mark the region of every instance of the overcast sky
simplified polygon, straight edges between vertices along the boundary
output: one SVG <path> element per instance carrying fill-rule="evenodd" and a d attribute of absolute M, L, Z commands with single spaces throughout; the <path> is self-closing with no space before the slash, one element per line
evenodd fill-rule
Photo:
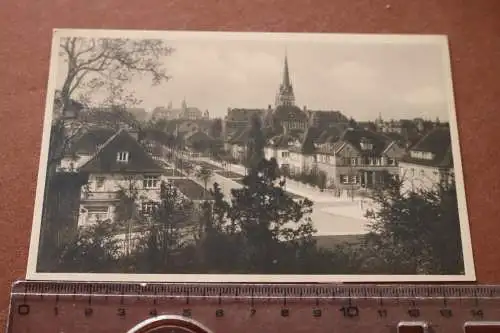
<path fill-rule="evenodd" d="M 439 118 L 446 121 L 449 117 L 449 65 L 443 54 L 443 47 L 435 43 L 371 43 L 350 41 L 314 42 L 262 38 L 262 40 L 181 40 L 177 39 L 169 43 L 176 51 L 164 59 L 166 67 L 173 79 L 161 85 L 152 87 L 150 79 L 135 79 L 127 88 L 135 91 L 137 97 L 143 101 L 141 106 L 149 111 L 158 106 L 167 106 L 170 101 L 174 107 L 180 107 L 182 99 L 186 98 L 187 104 L 204 110 L 208 109 L 212 117 L 223 117 L 227 112 L 227 107 L 264 108 L 273 103 L 282 77 L 285 49 L 288 55 L 290 74 L 298 107 L 320 110 L 339 110 L 349 117 L 359 120 L 369 120 L 378 117 L 379 113 L 386 119 L 423 117 L 429 119 Z M 62 83 L 66 69 L 61 60 L 58 72 L 58 88 Z"/>

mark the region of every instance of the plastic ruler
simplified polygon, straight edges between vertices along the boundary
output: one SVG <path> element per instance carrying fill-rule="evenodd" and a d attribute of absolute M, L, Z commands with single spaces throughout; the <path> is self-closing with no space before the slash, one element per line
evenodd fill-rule
<path fill-rule="evenodd" d="M 9 320 L 7 333 L 50 332 L 65 333 L 98 332 L 137 332 L 174 333 L 189 332 L 194 333 L 211 332 L 215 333 L 286 332 L 340 332 L 358 333 L 435 332 L 500 333 L 500 286 L 460 285 L 339 285 L 213 284 L 157 284 L 21 281 L 14 284 L 12 288 Z"/>

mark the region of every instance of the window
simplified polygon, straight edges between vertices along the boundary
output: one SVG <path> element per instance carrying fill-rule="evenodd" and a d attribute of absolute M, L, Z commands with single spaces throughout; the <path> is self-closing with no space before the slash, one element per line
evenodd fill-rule
<path fill-rule="evenodd" d="M 394 165 L 395 160 L 391 158 L 387 158 L 387 164 L 390 165 Z"/>
<path fill-rule="evenodd" d="M 283 151 L 281 155 L 282 155 L 282 158 L 286 158 L 289 157 L 290 153 L 285 151 Z"/>
<path fill-rule="evenodd" d="M 145 176 L 143 182 L 143 187 L 147 189 L 153 189 L 158 188 L 159 181 L 159 177 L 157 176 Z"/>
<path fill-rule="evenodd" d="M 341 175 L 340 178 L 342 184 L 348 184 L 349 182 L 349 176 L 345 175 Z"/>
<path fill-rule="evenodd" d="M 104 186 L 105 177 L 96 177 L 96 189 L 102 189 Z"/>
<path fill-rule="evenodd" d="M 357 184 L 358 182 L 358 178 L 355 174 L 354 176 L 349 176 L 349 183 L 352 184 Z"/>
<path fill-rule="evenodd" d="M 143 215 L 147 216 L 151 216 L 154 212 L 155 209 L 158 205 L 158 203 L 154 202 L 143 202 L 142 205 L 141 210 Z"/>
<path fill-rule="evenodd" d="M 108 206 L 88 206 L 90 207 L 86 207 L 86 210 L 88 215 L 88 219 L 94 221 L 103 221 L 107 219 L 108 219 Z"/>
<path fill-rule="evenodd" d="M 127 163 L 129 159 L 129 152 L 118 152 L 117 155 L 117 162 L 120 162 Z"/>
<path fill-rule="evenodd" d="M 431 160 L 434 158 L 434 154 L 430 152 L 416 151 L 410 151 L 410 155 L 412 158 L 419 159 Z"/>
<path fill-rule="evenodd" d="M 357 163 L 357 159 L 356 158 L 352 158 L 351 161 L 351 165 L 355 166 Z"/>

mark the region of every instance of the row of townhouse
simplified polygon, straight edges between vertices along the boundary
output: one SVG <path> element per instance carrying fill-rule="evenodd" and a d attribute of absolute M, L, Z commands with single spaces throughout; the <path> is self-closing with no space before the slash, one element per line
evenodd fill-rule
<path fill-rule="evenodd" d="M 325 173 L 327 177 L 327 187 L 345 189 L 373 188 L 385 182 L 389 179 L 401 179 L 403 183 L 403 190 L 415 190 L 419 188 L 430 188 L 438 184 L 453 182 L 453 163 L 449 128 L 441 127 L 430 131 L 424 136 L 410 149 L 405 149 L 401 144 L 385 134 L 364 129 L 347 128 L 343 129 L 334 128 L 318 132 L 315 128 L 310 128 L 300 137 L 283 134 L 271 139 L 265 149 L 266 158 L 275 158 L 280 167 L 287 170 L 291 174 L 295 174 L 316 169 Z M 241 159 L 246 155 L 246 140 L 245 133 L 241 133 L 238 137 L 227 143 L 227 147 L 235 159 Z"/>

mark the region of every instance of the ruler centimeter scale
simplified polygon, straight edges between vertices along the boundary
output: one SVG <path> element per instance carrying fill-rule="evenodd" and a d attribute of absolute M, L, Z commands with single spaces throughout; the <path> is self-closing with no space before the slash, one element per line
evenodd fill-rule
<path fill-rule="evenodd" d="M 190 333 L 277 332 L 359 332 L 388 333 L 433 332 L 500 333 L 500 286 L 460 285 L 339 285 L 309 284 L 305 285 L 247 284 L 161 284 L 27 281 L 18 281 L 12 288 L 9 319 L 7 333 L 50 332 L 76 333 L 83 332 L 123 332 L 138 333 L 147 332 Z"/>

